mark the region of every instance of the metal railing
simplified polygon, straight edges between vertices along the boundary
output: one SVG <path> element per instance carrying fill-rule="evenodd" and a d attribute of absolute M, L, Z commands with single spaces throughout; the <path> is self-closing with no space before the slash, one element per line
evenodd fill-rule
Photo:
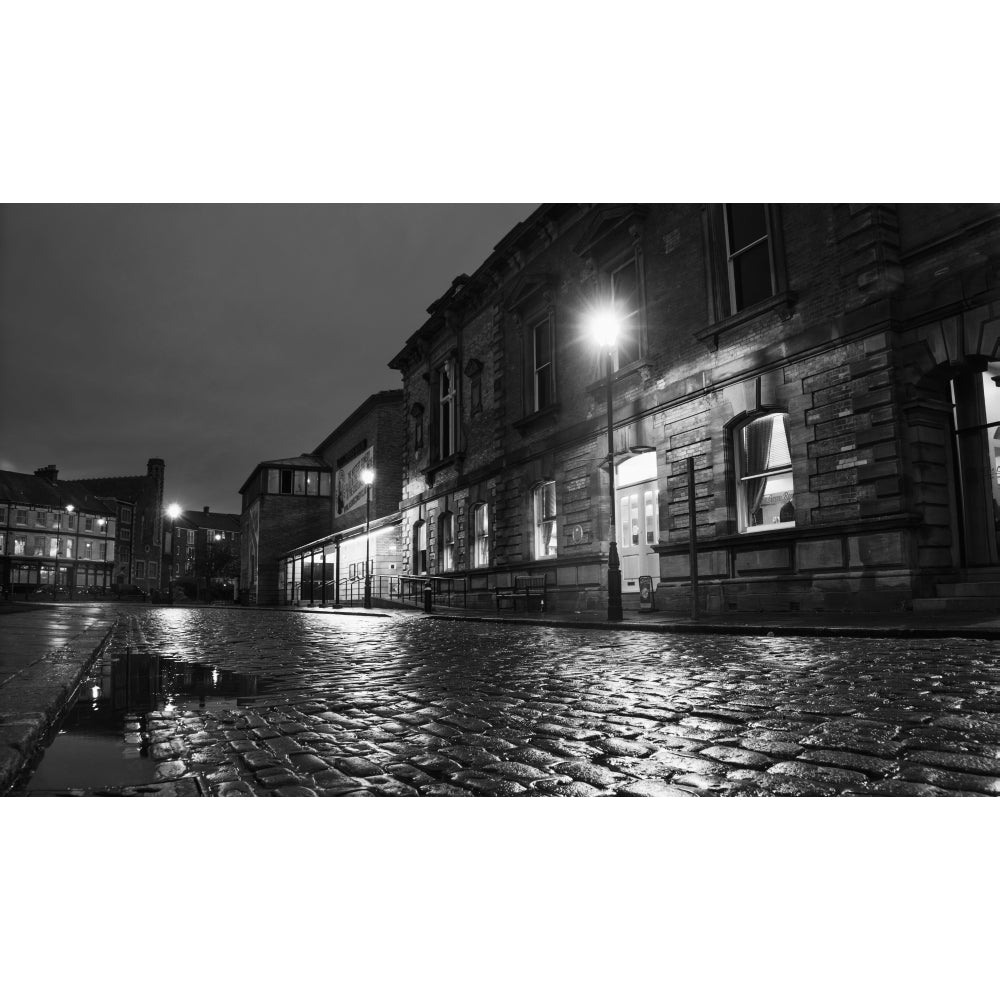
<path fill-rule="evenodd" d="M 425 589 L 430 585 L 433 604 L 467 607 L 468 581 L 465 577 L 374 575 L 371 579 L 371 596 L 374 600 L 423 606 Z M 363 604 L 365 582 L 363 576 L 352 579 L 295 582 L 285 594 L 285 603 L 293 605 L 322 605 L 359 606 Z"/>

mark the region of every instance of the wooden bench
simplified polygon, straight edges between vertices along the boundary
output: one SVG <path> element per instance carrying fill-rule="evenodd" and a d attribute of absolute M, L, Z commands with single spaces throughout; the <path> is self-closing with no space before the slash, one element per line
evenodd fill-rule
<path fill-rule="evenodd" d="M 544 575 L 516 576 L 512 587 L 506 588 L 496 587 L 495 592 L 496 605 L 499 612 L 503 602 L 508 602 L 511 609 L 516 610 L 518 601 L 522 601 L 525 610 L 544 610 L 547 590 L 547 577 Z"/>

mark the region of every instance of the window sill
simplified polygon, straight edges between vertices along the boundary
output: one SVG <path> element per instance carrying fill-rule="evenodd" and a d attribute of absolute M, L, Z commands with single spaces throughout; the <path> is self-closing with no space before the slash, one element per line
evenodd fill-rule
<path fill-rule="evenodd" d="M 464 458 L 464 452 L 454 452 L 445 458 L 432 463 L 420 470 L 426 481 L 428 486 L 433 486 L 434 480 L 437 474 L 450 466 L 455 465 L 460 469 Z"/>
<path fill-rule="evenodd" d="M 788 321 L 794 313 L 798 297 L 796 293 L 789 291 L 783 291 L 742 310 L 711 325 L 695 334 L 696 339 L 714 351 L 718 349 L 720 337 L 739 328 L 752 321 L 773 312 L 781 322 Z"/>
<path fill-rule="evenodd" d="M 557 402 L 549 406 L 531 413 L 517 421 L 513 422 L 512 426 L 523 436 L 536 427 L 556 422 L 561 407 Z"/>
<path fill-rule="evenodd" d="M 641 358 L 618 370 L 613 373 L 613 383 L 626 382 L 633 379 L 644 379 L 647 371 L 650 367 L 650 362 L 645 358 Z M 586 391 L 596 396 L 606 388 L 606 375 L 587 385 Z"/>

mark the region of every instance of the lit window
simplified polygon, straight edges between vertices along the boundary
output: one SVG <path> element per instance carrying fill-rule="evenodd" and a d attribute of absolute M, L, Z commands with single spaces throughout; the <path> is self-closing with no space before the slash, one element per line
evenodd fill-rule
<path fill-rule="evenodd" d="M 766 206 L 762 204 L 729 204 L 725 210 L 726 237 L 729 274 L 731 309 L 735 312 L 768 298 L 774 294 L 774 283 Z"/>
<path fill-rule="evenodd" d="M 427 542 L 426 521 L 419 521 L 414 527 L 414 573 L 422 575 L 427 573 Z"/>
<path fill-rule="evenodd" d="M 27 537 L 26 535 L 14 535 L 14 555 L 26 555 Z"/>
<path fill-rule="evenodd" d="M 548 482 L 535 487 L 533 496 L 535 531 L 535 559 L 550 558 L 557 556 L 556 501 L 555 482 Z"/>
<path fill-rule="evenodd" d="M 482 503 L 473 507 L 473 536 L 474 540 L 473 553 L 473 566 L 477 568 L 487 567 L 489 563 L 489 525 L 488 504 Z"/>
<path fill-rule="evenodd" d="M 738 518 L 740 532 L 795 527 L 795 511 L 793 481 L 786 414 L 770 414 L 756 418 L 736 429 L 735 437 Z"/>
<path fill-rule="evenodd" d="M 454 568 L 454 545 L 453 516 L 449 511 L 439 516 L 438 525 L 438 547 L 439 557 L 438 572 L 451 572 Z"/>

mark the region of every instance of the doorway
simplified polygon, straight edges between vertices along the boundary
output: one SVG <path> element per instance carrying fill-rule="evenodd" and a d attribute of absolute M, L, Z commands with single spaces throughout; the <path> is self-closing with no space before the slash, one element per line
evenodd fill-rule
<path fill-rule="evenodd" d="M 965 371 L 957 373 L 951 379 L 952 432 L 954 437 L 955 487 L 960 518 L 961 562 L 966 568 L 1000 565 L 1000 527 L 1000 363 L 990 362 L 985 371 Z"/>
<path fill-rule="evenodd" d="M 659 493 L 656 475 L 656 457 L 654 452 L 647 452 L 626 460 L 615 470 L 619 552 L 621 563 L 623 593 L 639 592 L 639 577 L 651 576 L 654 589 L 659 582 L 659 555 L 651 548 L 659 542 Z"/>

